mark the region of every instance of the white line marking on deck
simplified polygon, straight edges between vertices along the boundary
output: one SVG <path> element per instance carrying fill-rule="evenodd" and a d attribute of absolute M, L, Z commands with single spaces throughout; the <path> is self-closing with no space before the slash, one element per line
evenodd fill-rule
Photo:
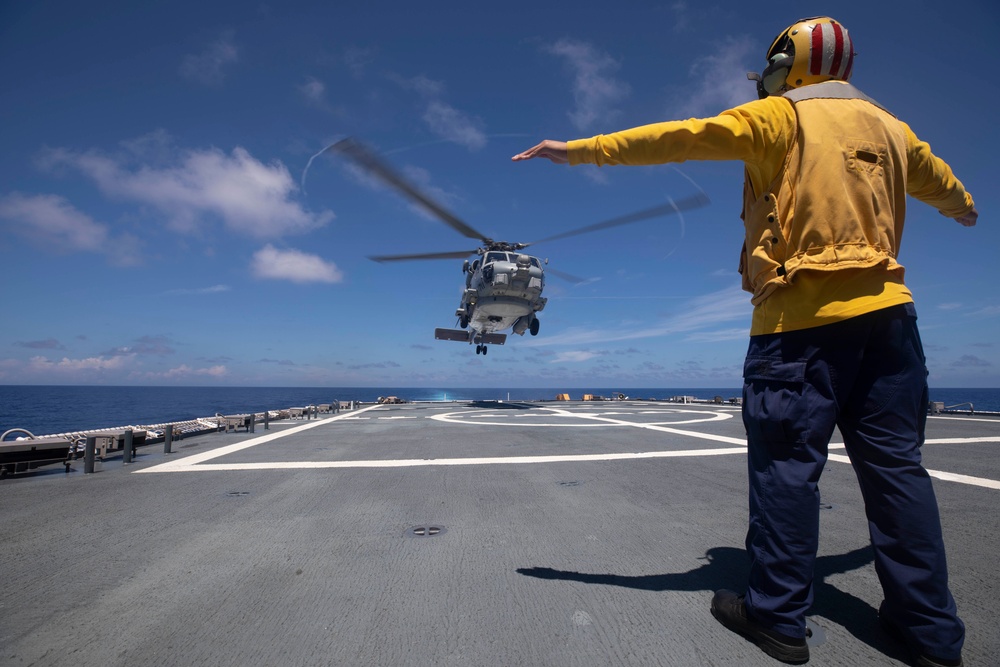
<path fill-rule="evenodd" d="M 937 416 L 929 416 L 928 419 L 934 419 L 952 421 L 970 421 L 992 423 L 1000 423 L 1000 420 L 996 419 L 965 417 L 957 417 L 949 416 L 945 417 Z"/>
<path fill-rule="evenodd" d="M 222 464 L 203 463 L 196 465 L 183 465 L 165 464 L 137 472 L 213 471 L 280 469 L 382 468 L 503 464 L 546 463 L 626 460 L 721 455 L 745 453 L 745 447 L 693 450 L 596 454 L 466 458 L 382 460 L 328 461 L 311 462 L 305 461 L 265 462 Z"/>
<path fill-rule="evenodd" d="M 353 418 L 345 414 L 303 424 L 283 431 L 247 440 L 210 451 L 196 454 L 145 469 L 135 471 L 136 473 L 163 472 L 179 469 L 186 470 L 191 469 L 199 463 L 240 451 L 303 431 L 308 430 L 335 421 Z M 350 414 L 355 415 L 373 408 L 369 407 Z"/>
<path fill-rule="evenodd" d="M 303 424 L 271 434 L 135 471 L 139 473 L 162 472 L 316 469 L 383 468 L 577 462 L 609 461 L 727 455 L 746 453 L 746 443 L 744 439 L 667 427 L 659 423 L 652 424 L 613 419 L 606 415 L 618 413 L 585 414 L 560 408 L 543 408 L 557 416 L 601 422 L 596 424 L 532 424 L 532 426 L 570 427 L 607 426 L 624 426 L 651 430 L 736 445 L 736 447 L 665 451 L 499 457 L 333 461 L 290 461 L 214 464 L 208 461 L 335 421 L 366 420 L 371 418 L 357 416 L 364 412 L 379 408 L 372 406 L 354 412 Z M 928 469 L 929 475 L 940 480 L 1000 490 L 1000 481 Z M 963 444 L 1000 442 L 1000 437 L 988 437 L 927 439 L 924 444 Z M 470 425 L 512 425 L 456 419 L 452 416 L 461 413 L 451 412 L 426 418 L 452 423 Z M 711 418 L 670 423 L 688 423 L 707 422 L 731 418 L 729 414 L 710 412 Z M 849 456 L 830 453 L 828 460 L 850 464 Z M 844 443 L 830 442 L 829 449 L 845 449 Z M 377 419 L 415 419 L 407 417 L 377 417 Z M 470 414 L 465 417 L 479 417 L 478 413 Z M 677 410 L 677 412 L 706 412 Z"/>

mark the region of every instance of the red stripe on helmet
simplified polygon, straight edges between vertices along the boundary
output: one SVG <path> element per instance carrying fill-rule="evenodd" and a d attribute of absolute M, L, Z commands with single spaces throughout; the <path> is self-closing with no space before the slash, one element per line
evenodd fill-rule
<path fill-rule="evenodd" d="M 832 25 L 834 40 L 834 47 L 832 60 L 828 74 L 835 78 L 839 78 L 844 48 L 845 36 L 841 25 L 834 23 Z"/>
<path fill-rule="evenodd" d="M 851 75 L 854 55 L 853 43 L 848 35 L 847 43 L 848 53 L 848 58 L 845 70 L 843 76 L 841 77 L 843 81 L 849 81 Z"/>
<path fill-rule="evenodd" d="M 811 34 L 810 63 L 810 74 L 817 75 L 821 74 L 824 54 L 823 43 L 824 42 L 822 24 L 818 24 L 813 27 Z"/>

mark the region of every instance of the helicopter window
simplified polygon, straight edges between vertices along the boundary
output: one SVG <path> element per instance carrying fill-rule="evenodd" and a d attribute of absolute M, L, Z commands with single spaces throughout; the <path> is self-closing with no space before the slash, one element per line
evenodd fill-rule
<path fill-rule="evenodd" d="M 505 253 L 499 252 L 489 252 L 486 256 L 485 262 L 489 263 L 497 261 L 506 261 L 507 257 Z"/>

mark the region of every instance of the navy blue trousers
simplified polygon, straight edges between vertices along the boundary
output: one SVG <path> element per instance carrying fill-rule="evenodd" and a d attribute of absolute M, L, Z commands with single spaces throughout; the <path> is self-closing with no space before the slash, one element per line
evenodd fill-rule
<path fill-rule="evenodd" d="M 965 632 L 947 583 L 947 568 L 937 503 L 930 477 L 920 463 L 928 401 L 926 365 L 912 303 L 888 308 L 818 328 L 751 337 L 744 370 L 743 420 L 748 434 L 749 504 L 750 522 L 745 544 L 752 562 L 746 597 L 749 614 L 764 625 L 791 637 L 805 637 L 805 615 L 812 603 L 812 581 L 819 536 L 820 479 L 834 427 L 839 427 L 862 490 L 877 573 L 885 596 L 884 612 L 924 653 L 945 659 L 959 657 Z"/>

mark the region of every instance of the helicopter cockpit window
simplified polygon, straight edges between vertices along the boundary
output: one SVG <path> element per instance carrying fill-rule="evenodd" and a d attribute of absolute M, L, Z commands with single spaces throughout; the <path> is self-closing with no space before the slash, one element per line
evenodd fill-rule
<path fill-rule="evenodd" d="M 507 255 L 502 252 L 490 252 L 486 254 L 485 263 L 491 263 L 497 261 L 507 261 Z"/>

